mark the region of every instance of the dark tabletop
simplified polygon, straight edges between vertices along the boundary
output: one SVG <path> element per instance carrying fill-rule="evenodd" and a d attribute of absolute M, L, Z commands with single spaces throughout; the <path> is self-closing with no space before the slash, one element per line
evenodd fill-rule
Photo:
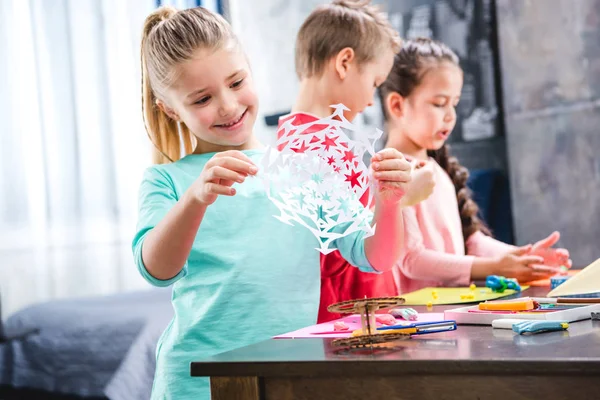
<path fill-rule="evenodd" d="M 568 331 L 551 332 L 528 336 L 515 334 L 511 330 L 493 329 L 489 326 L 460 325 L 456 331 L 416 336 L 406 340 L 394 342 L 390 347 L 374 349 L 341 350 L 331 345 L 332 339 L 274 339 L 214 356 L 208 359 L 191 363 L 192 376 L 261 376 L 265 377 L 304 376 L 362 376 L 366 374 L 393 375 L 404 373 L 457 374 L 517 374 L 538 371 L 543 374 L 572 375 L 600 375 L 600 321 L 587 320 L 570 324 Z M 548 288 L 531 288 L 522 295 L 541 297 L 547 293 Z M 458 306 L 434 306 L 433 313 Z M 424 308 L 414 307 L 424 313 Z"/>

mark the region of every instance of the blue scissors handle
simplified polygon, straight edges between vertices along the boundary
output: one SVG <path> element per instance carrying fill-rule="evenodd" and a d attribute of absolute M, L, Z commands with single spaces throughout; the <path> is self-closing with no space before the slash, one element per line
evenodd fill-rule
<path fill-rule="evenodd" d="M 400 325 L 386 326 L 378 328 L 378 330 L 406 329 L 415 328 L 417 329 L 417 332 L 412 334 L 421 334 L 441 332 L 448 331 L 452 331 L 457 329 L 456 321 L 452 320 L 446 320 L 442 321 L 428 322 L 423 322 L 404 325 Z"/>

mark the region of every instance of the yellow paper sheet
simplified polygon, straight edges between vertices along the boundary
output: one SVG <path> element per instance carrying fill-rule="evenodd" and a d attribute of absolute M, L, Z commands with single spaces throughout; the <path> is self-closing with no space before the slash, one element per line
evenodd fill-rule
<path fill-rule="evenodd" d="M 516 291 L 507 289 L 502 293 L 497 293 L 486 287 L 476 287 L 473 291 L 469 287 L 459 288 L 437 288 L 429 287 L 420 290 L 400 295 L 407 301 L 402 305 L 411 305 L 413 306 L 430 304 L 435 305 L 478 303 L 484 301 L 497 299 L 509 296 L 516 293 Z M 526 290 L 530 286 L 522 286 L 522 291 Z M 474 297 L 470 298 L 471 294 Z"/>

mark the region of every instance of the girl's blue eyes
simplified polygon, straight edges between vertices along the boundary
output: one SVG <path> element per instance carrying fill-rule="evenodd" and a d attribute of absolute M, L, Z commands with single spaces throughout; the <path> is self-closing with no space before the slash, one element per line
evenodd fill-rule
<path fill-rule="evenodd" d="M 211 96 L 206 96 L 193 103 L 195 104 L 202 105 L 206 103 L 210 100 Z M 244 80 L 243 78 L 235 82 L 230 85 L 230 88 L 234 89 L 240 87 L 241 83 L 242 84 Z"/>

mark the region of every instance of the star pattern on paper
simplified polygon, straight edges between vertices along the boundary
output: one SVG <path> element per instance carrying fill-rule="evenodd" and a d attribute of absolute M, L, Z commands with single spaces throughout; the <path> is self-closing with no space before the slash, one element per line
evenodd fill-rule
<path fill-rule="evenodd" d="M 268 147 L 261 162 L 261 171 L 259 175 L 265 186 L 268 198 L 278 207 L 280 214 L 275 217 L 287 224 L 304 226 L 314 234 L 319 244 L 318 250 L 324 254 L 336 250 L 335 240 L 357 232 L 364 231 L 366 237 L 373 234 L 371 205 L 373 198 L 370 190 L 367 207 L 359 201 L 370 185 L 370 174 L 368 166 L 363 161 L 365 154 L 375 155 L 374 145 L 383 132 L 375 128 L 375 132 L 357 132 L 359 128 L 348 121 L 344 116 L 344 111 L 348 110 L 343 104 L 332 105 L 333 113 L 328 117 L 300 125 L 293 125 L 291 118 L 280 126 L 278 141 L 274 147 Z M 350 139 L 348 132 L 354 133 L 355 140 Z"/>

